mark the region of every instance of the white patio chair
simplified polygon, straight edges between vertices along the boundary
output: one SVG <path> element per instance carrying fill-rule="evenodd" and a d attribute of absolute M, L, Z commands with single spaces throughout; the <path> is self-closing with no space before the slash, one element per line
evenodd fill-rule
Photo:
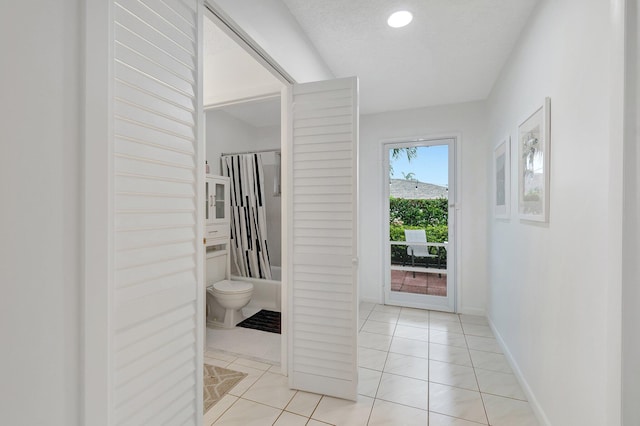
<path fill-rule="evenodd" d="M 425 258 L 425 268 L 427 265 L 427 258 L 438 258 L 439 263 L 439 259 L 438 255 L 431 254 L 428 250 L 426 232 L 424 229 L 416 230 L 410 230 L 404 229 L 406 243 L 424 243 L 420 245 L 407 245 L 407 253 L 411 258 L 412 267 L 415 267 L 415 257 Z M 413 271 L 413 276 L 415 279 L 415 271 Z"/>

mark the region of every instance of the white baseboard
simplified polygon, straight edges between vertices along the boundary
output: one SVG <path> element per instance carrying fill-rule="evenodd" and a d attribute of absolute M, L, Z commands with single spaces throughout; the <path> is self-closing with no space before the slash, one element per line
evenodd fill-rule
<path fill-rule="evenodd" d="M 513 371 L 515 376 L 522 388 L 533 411 L 539 422 L 543 426 L 551 426 L 551 424 L 543 409 L 521 371 L 519 367 L 505 343 L 504 340 L 496 328 L 491 318 L 488 318 L 489 325 L 495 335 L 496 339 L 504 354 L 506 359 Z"/>
<path fill-rule="evenodd" d="M 382 301 L 377 299 L 369 298 L 359 298 L 360 302 L 363 302 L 377 304 L 381 304 L 384 302 Z"/>
<path fill-rule="evenodd" d="M 459 308 L 461 309 L 457 312 L 460 314 L 468 315 L 472 315 L 486 317 L 486 313 L 484 309 L 476 308 Z"/>

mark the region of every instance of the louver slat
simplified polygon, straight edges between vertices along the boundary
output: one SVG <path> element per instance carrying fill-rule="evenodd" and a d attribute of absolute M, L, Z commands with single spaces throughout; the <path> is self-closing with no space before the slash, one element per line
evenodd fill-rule
<path fill-rule="evenodd" d="M 290 366 L 291 386 L 300 389 L 355 400 L 357 392 L 357 267 L 352 260 L 357 257 L 356 210 L 357 184 L 357 79 L 342 79 L 294 86 L 293 97 L 292 176 L 292 218 L 290 228 L 292 235 L 292 279 L 290 284 L 292 295 Z"/>

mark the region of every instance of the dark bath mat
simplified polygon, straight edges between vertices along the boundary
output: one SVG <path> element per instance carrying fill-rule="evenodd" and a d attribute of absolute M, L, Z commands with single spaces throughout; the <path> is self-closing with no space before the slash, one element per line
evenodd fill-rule
<path fill-rule="evenodd" d="M 255 329 L 267 332 L 281 334 L 281 313 L 267 310 L 262 310 L 239 323 L 237 326 L 246 328 Z"/>

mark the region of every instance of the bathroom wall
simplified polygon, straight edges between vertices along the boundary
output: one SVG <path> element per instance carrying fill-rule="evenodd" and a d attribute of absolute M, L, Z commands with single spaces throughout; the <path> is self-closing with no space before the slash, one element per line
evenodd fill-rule
<path fill-rule="evenodd" d="M 275 153 L 261 153 L 263 164 L 265 188 L 266 219 L 267 221 L 268 237 L 267 242 L 272 266 L 281 266 L 281 234 L 282 230 L 281 221 L 282 212 L 281 205 L 281 194 L 274 192 L 274 185 L 276 174 L 280 172 Z"/>
<path fill-rule="evenodd" d="M 221 153 L 230 152 L 244 152 L 280 148 L 280 126 L 253 126 L 235 117 L 221 109 L 211 109 L 206 112 L 206 155 L 212 174 L 220 174 L 220 159 Z M 267 242 L 272 266 L 281 266 L 281 198 L 279 194 L 274 194 L 274 180 L 276 173 L 276 157 L 275 153 L 270 152 L 261 154 L 264 172 L 265 200 L 267 227 Z"/>
<path fill-rule="evenodd" d="M 206 110 L 205 130 L 206 146 L 206 158 L 210 167 L 210 174 L 221 175 L 221 153 L 226 152 L 235 152 L 253 149 L 252 145 L 256 144 L 257 136 L 257 132 L 255 128 L 223 111 L 219 109 Z"/>

